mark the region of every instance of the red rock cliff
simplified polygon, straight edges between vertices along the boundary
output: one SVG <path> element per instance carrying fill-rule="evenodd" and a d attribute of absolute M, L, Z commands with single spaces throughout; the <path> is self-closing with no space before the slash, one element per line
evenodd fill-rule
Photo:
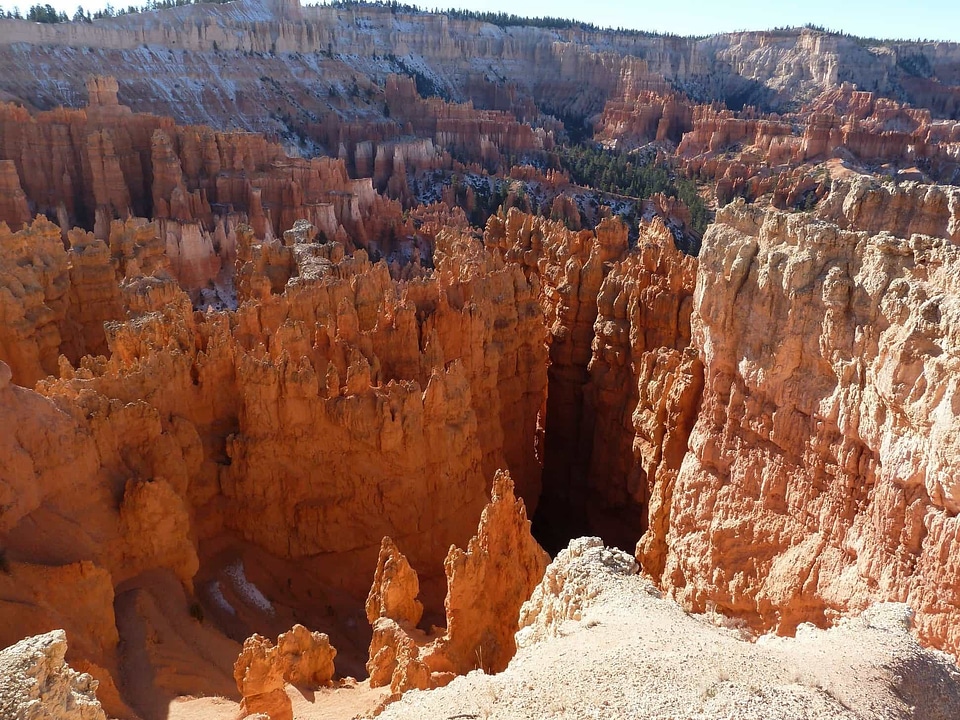
<path fill-rule="evenodd" d="M 806 216 L 766 212 L 737 203 L 723 210 L 705 239 L 693 312 L 693 339 L 705 369 L 702 407 L 690 438 L 690 451 L 669 491 L 651 514 L 651 529 L 638 548 L 638 558 L 678 597 L 697 610 L 712 607 L 761 627 L 790 632 L 801 622 L 825 623 L 878 599 L 904 600 L 917 609 L 917 629 L 923 640 L 955 652 L 960 645 L 955 605 L 956 570 L 948 555 L 956 534 L 957 415 L 955 411 L 957 246 L 944 238 L 842 230 Z"/>

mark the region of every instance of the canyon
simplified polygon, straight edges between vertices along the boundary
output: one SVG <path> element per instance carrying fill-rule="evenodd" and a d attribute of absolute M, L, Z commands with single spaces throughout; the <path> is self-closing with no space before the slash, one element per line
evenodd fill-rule
<path fill-rule="evenodd" d="M 585 717 L 605 703 L 627 716 L 756 717 L 743 708 L 759 702 L 769 717 L 954 717 L 960 707 L 960 562 L 960 208 L 960 45 L 859 40 L 809 28 L 688 38 L 572 27 L 523 27 L 374 4 L 302 7 L 295 1 L 236 0 L 52 25 L 0 18 L 0 648 L 0 707 L 60 720 L 405 717 L 473 711 L 472 717 Z M 663 181 L 647 194 L 628 195 L 608 177 L 591 186 L 564 157 L 571 146 L 622 159 Z M 617 691 L 609 678 L 617 669 L 662 681 Z M 562 685 L 568 669 L 580 692 L 552 697 L 532 687 Z M 681 681 L 686 662 L 707 684 Z"/>

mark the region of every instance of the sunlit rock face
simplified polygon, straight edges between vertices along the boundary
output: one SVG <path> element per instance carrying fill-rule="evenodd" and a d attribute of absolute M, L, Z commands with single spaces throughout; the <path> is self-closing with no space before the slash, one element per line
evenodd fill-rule
<path fill-rule="evenodd" d="M 702 403 L 679 474 L 667 489 L 637 555 L 679 599 L 696 608 L 716 607 L 760 627 L 790 632 L 801 622 L 825 623 L 880 598 L 905 601 L 917 609 L 917 631 L 927 642 L 956 652 L 958 625 L 951 610 L 955 570 L 948 553 L 956 531 L 958 312 L 956 308 L 958 247 L 946 238 L 912 233 L 911 223 L 922 222 L 932 231 L 937 211 L 920 192 L 901 217 L 906 233 L 877 232 L 860 187 L 839 188 L 826 207 L 844 205 L 843 224 L 870 230 L 847 230 L 805 215 L 766 211 L 736 203 L 722 210 L 704 239 L 692 317 L 693 339 L 704 368 Z M 887 191 L 889 199 L 876 205 L 879 212 L 903 194 Z"/>

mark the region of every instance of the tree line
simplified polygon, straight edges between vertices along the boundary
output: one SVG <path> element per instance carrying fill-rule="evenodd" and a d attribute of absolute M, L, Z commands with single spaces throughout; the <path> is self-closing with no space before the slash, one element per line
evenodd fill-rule
<path fill-rule="evenodd" d="M 389 9 L 393 13 L 417 14 L 430 12 L 461 20 L 473 20 L 492 24 L 503 28 L 520 26 L 559 30 L 580 30 L 586 32 L 603 32 L 632 36 L 676 38 L 681 36 L 675 34 L 624 28 L 604 28 L 588 22 L 550 16 L 538 17 L 523 16 L 512 13 L 455 9 L 441 10 L 437 8 L 429 11 L 416 5 L 390 0 L 333 0 L 324 4 L 330 7 L 347 9 L 351 8 L 372 7 Z M 205 3 L 222 4 L 232 0 L 149 0 L 142 6 L 130 5 L 125 8 L 115 8 L 109 4 L 103 9 L 91 13 L 79 6 L 72 18 L 48 4 L 31 6 L 24 17 L 18 6 L 7 12 L 0 11 L 0 17 L 44 23 L 77 22 L 92 22 L 92 20 L 142 12 Z M 848 38 L 862 45 L 877 45 L 910 42 L 921 44 L 936 41 L 924 38 L 898 40 L 861 37 L 808 22 L 802 28 L 834 36 Z M 776 27 L 764 32 L 777 35 L 794 33 L 798 29 L 794 27 Z M 701 39 L 706 36 L 691 36 L 690 39 Z"/>
<path fill-rule="evenodd" d="M 663 33 L 622 28 L 603 28 L 594 24 L 582 21 L 550 16 L 538 17 L 524 16 L 511 13 L 457 9 L 442 10 L 438 8 L 431 10 L 393 0 L 332 0 L 324 4 L 329 7 L 346 9 L 357 8 L 387 8 L 393 13 L 421 14 L 425 13 L 442 14 L 452 19 L 477 21 L 496 25 L 502 28 L 513 27 L 533 27 L 557 30 L 580 30 L 586 32 L 605 32 L 633 36 L 660 37 L 679 37 L 671 33 Z"/>
<path fill-rule="evenodd" d="M 72 17 L 48 4 L 31 6 L 24 15 L 18 7 L 4 12 L 0 12 L 0 16 L 8 19 L 22 19 L 34 22 L 53 24 L 71 21 L 89 23 L 97 19 L 115 17 L 143 12 L 205 3 L 222 4 L 231 0 L 148 0 L 143 6 L 130 5 L 125 8 L 116 8 L 108 3 L 103 9 L 99 9 L 92 13 L 79 5 Z"/>

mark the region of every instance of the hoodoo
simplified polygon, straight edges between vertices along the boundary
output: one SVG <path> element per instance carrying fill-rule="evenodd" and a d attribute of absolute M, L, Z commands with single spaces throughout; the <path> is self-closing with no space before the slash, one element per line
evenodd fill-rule
<path fill-rule="evenodd" d="M 960 716 L 960 189 L 960 44 L 861 38 L 813 27 L 686 37 L 476 11 L 433 12 L 391 2 L 151 2 L 144 9 L 80 8 L 72 22 L 49 5 L 0 15 L 0 649 L 0 716 L 30 720 L 311 720 L 315 718 L 877 718 L 951 720 Z"/>

